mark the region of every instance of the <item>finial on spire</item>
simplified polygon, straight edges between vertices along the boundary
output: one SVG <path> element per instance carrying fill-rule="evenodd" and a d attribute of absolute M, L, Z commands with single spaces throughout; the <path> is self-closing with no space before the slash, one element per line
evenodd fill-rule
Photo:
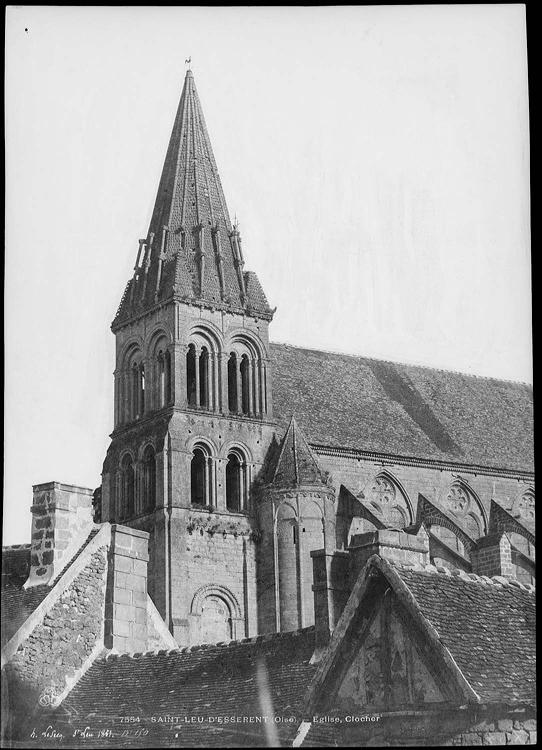
<path fill-rule="evenodd" d="M 187 72 L 191 72 L 191 55 L 189 58 L 185 60 L 185 64 L 187 65 Z"/>

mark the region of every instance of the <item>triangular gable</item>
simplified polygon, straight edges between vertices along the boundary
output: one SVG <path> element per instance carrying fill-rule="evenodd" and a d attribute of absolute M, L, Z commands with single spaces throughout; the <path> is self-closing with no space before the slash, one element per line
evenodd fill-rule
<path fill-rule="evenodd" d="M 535 547 L 535 536 L 529 530 L 493 499 L 492 498 L 490 508 L 489 533 L 499 533 L 504 531 L 521 535 Z"/>
<path fill-rule="evenodd" d="M 385 523 L 372 512 L 362 499 L 358 497 L 344 485 L 341 485 L 339 495 L 339 501 L 349 501 L 351 513 L 353 518 L 362 518 L 370 522 L 378 530 L 387 528 Z"/>
<path fill-rule="evenodd" d="M 435 628 L 423 615 L 413 595 L 394 569 L 386 560 L 374 555 L 368 561 L 356 583 L 308 692 L 303 715 L 310 716 L 328 711 L 342 701 L 347 705 L 348 682 L 358 685 L 357 695 L 367 697 L 367 681 L 364 688 L 360 685 L 360 670 L 368 677 L 368 664 L 372 664 L 374 686 L 381 680 L 381 696 L 372 698 L 382 709 L 393 706 L 402 694 L 407 697 L 407 704 L 434 702 L 440 700 L 453 703 L 462 702 L 479 703 L 480 699 L 467 681 L 447 648 L 443 645 Z M 402 686 L 391 689 L 390 685 L 394 674 L 396 679 L 403 674 Z M 425 695 L 420 682 L 420 677 L 429 678 Z M 408 679 L 405 671 L 406 659 L 410 659 Z M 355 692 L 350 699 L 357 701 Z"/>

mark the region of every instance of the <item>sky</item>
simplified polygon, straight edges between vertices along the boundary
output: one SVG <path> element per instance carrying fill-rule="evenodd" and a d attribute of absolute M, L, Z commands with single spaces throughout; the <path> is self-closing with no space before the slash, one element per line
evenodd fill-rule
<path fill-rule="evenodd" d="M 273 341 L 532 383 L 528 94 L 524 5 L 477 5 L 289 7 L 84 7 L 9 6 L 6 30 L 6 195 L 4 544 L 29 542 L 33 484 L 54 481 L 96 488 L 113 424 L 114 337 L 109 328 L 134 265 L 139 238 L 146 235 L 189 56 L 231 216 L 238 218 L 247 270 L 255 270 L 276 314 L 269 333 Z"/>

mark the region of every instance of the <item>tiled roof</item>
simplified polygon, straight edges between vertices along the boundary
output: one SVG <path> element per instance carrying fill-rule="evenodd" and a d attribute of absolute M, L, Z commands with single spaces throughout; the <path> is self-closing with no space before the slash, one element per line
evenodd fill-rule
<path fill-rule="evenodd" d="M 127 287 L 115 319 L 115 325 L 157 303 L 174 297 L 228 309 L 245 310 L 251 314 L 271 317 L 272 313 L 256 275 L 243 271 L 244 264 L 239 233 L 231 223 L 222 187 L 192 72 L 188 70 L 167 151 L 144 251 L 139 251 L 136 272 Z"/>
<path fill-rule="evenodd" d="M 110 741 L 105 738 L 81 739 L 80 745 L 85 747 L 154 746 L 154 741 L 165 747 L 205 747 L 266 746 L 263 723 L 238 721 L 243 717 L 259 717 L 263 715 L 259 697 L 258 663 L 262 664 L 267 677 L 274 717 L 296 717 L 294 722 L 280 722 L 276 724 L 282 745 L 290 744 L 299 723 L 298 708 L 316 668 L 308 664 L 314 649 L 314 628 L 307 628 L 297 632 L 258 637 L 228 644 L 208 645 L 132 656 L 120 655 L 98 660 L 82 678 L 52 719 L 54 723 L 71 719 L 73 728 L 88 726 L 97 731 L 101 728 L 113 729 L 114 735 Z M 119 720 L 125 716 L 140 716 L 140 722 L 129 726 L 130 736 L 123 738 L 120 733 L 128 727 Z M 158 722 L 157 717 L 179 717 L 176 722 Z M 135 736 L 134 729 L 148 729 L 148 734 Z M 227 721 L 228 717 L 239 717 L 235 723 Z M 79 747 L 77 739 L 69 747 Z M 184 717 L 191 717 L 191 723 L 184 722 Z"/>
<path fill-rule="evenodd" d="M 326 478 L 320 468 L 317 460 L 296 422 L 294 417 L 292 417 L 281 446 L 276 463 L 272 470 L 271 480 L 274 488 L 279 489 L 326 484 Z"/>
<path fill-rule="evenodd" d="M 435 628 L 443 645 L 447 647 L 468 682 L 483 702 L 533 703 L 535 698 L 535 595 L 515 581 L 508 582 L 503 578 L 488 579 L 454 571 L 454 575 L 444 568 L 428 566 L 421 570 L 400 566 L 394 566 L 400 577 L 412 593 L 422 614 Z"/>
<path fill-rule="evenodd" d="M 273 406 L 275 416 L 285 428 L 293 413 L 310 444 L 389 454 L 399 456 L 529 472 L 533 471 L 533 434 L 532 387 L 525 384 L 367 358 L 299 348 L 281 344 L 270 344 L 273 365 Z"/>
<path fill-rule="evenodd" d="M 2 636 L 2 645 L 9 641 L 30 615 L 42 602 L 66 571 L 79 556 L 87 545 L 99 530 L 93 529 L 86 540 L 77 552 L 50 584 L 34 586 L 25 590 L 23 586 L 28 576 L 28 572 L 23 576 L 16 576 L 13 567 L 16 562 L 16 557 L 13 553 L 14 547 L 3 552 L 3 564 L 8 564 L 8 570 L 12 571 L 11 575 L 4 575 L 3 569 L 2 584 L 2 610 L 1 614 Z M 22 571 L 23 565 L 23 555 L 19 553 L 18 569 Z M 30 545 L 23 545 L 27 548 L 25 553 L 29 565 L 30 553 Z"/>

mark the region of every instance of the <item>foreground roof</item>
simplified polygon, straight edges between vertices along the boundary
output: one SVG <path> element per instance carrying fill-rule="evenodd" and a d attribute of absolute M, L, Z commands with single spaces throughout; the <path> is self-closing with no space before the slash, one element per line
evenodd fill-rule
<path fill-rule="evenodd" d="M 515 581 L 497 577 L 492 579 L 450 571 L 439 566 L 437 573 L 432 565 L 419 570 L 410 567 L 396 566 L 395 570 L 413 595 L 420 612 L 435 628 L 443 645 L 447 648 L 470 685 L 483 702 L 524 703 L 533 704 L 535 699 L 535 597 L 533 592 Z"/>
<path fill-rule="evenodd" d="M 297 711 L 315 671 L 309 662 L 314 650 L 314 628 L 299 631 L 258 637 L 228 644 L 206 645 L 130 656 L 120 655 L 98 660 L 83 677 L 52 718 L 55 725 L 68 720 L 74 728 L 89 726 L 96 730 L 101 727 L 114 730 L 110 745 L 105 738 L 80 738 L 80 745 L 102 747 L 134 746 L 153 747 L 155 741 L 166 747 L 204 747 L 266 746 L 265 723 L 242 721 L 243 717 L 263 717 L 269 710 L 270 716 L 293 717 L 294 721 L 271 724 L 277 728 L 281 744 L 288 744 L 293 738 L 300 720 Z M 141 716 L 127 738 L 121 736 L 126 727 L 120 720 L 121 716 Z M 269 705 L 260 702 L 267 682 L 269 690 Z M 137 728 L 147 728 L 148 734 L 136 735 Z M 72 746 L 79 747 L 77 738 Z"/>
<path fill-rule="evenodd" d="M 534 472 L 532 387 L 526 384 L 336 353 L 299 348 L 281 344 L 270 344 L 273 363 L 273 402 L 275 415 L 285 428 L 293 413 L 310 444 L 388 454 L 398 456 L 528 472 Z"/>

